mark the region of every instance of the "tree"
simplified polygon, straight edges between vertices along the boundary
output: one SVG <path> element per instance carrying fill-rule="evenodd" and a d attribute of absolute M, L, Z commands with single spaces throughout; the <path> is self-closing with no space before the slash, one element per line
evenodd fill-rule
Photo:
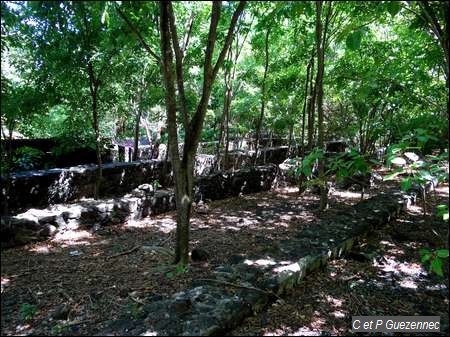
<path fill-rule="evenodd" d="M 266 104 L 267 97 L 266 96 L 266 82 L 269 65 L 269 37 L 271 29 L 271 26 L 267 26 L 266 30 L 264 42 L 265 59 L 264 68 L 264 72 L 261 89 L 261 107 L 259 119 L 257 120 L 256 131 L 255 148 L 254 161 L 255 166 L 258 158 L 258 151 L 261 128 L 263 121 Z"/>
<path fill-rule="evenodd" d="M 118 31 L 112 32 L 115 27 L 109 26 L 102 14 L 105 10 L 106 2 L 87 3 L 81 2 L 44 2 L 27 4 L 25 15 L 28 19 L 26 33 L 30 38 L 28 48 L 34 49 L 33 54 L 34 62 L 39 65 L 39 77 L 37 81 L 43 84 L 48 91 L 47 98 L 52 94 L 54 101 L 69 105 L 73 113 L 80 112 L 85 114 L 89 111 L 96 153 L 97 169 L 97 177 L 94 190 L 94 197 L 98 198 L 102 177 L 102 142 L 100 122 L 102 106 L 112 97 L 102 96 L 102 90 L 108 86 L 108 78 L 112 72 L 110 65 L 113 58 L 118 54 L 120 47 L 117 42 Z M 83 101 L 83 96 L 89 99 Z M 84 116 L 83 122 L 87 121 Z"/>
<path fill-rule="evenodd" d="M 184 265 L 188 264 L 189 254 L 189 229 L 190 213 L 193 200 L 193 165 L 213 83 L 224 60 L 233 39 L 234 32 L 237 21 L 245 6 L 245 1 L 240 1 L 233 14 L 223 46 L 215 63 L 212 60 L 217 37 L 217 29 L 221 12 L 221 2 L 213 1 L 209 30 L 203 66 L 203 81 L 201 98 L 193 115 L 190 119 L 185 95 L 182 51 L 178 39 L 176 24 L 172 2 L 160 2 L 160 35 L 162 58 L 162 75 L 164 80 L 166 109 L 168 126 L 170 158 L 174 173 L 177 214 L 177 234 L 176 241 L 175 262 Z M 180 158 L 178 144 L 177 115 L 177 106 L 176 97 L 178 97 L 179 107 L 185 131 L 183 152 Z M 176 95 L 175 82 L 178 90 L 178 95 Z M 175 54 L 175 67 L 173 54 Z"/>
<path fill-rule="evenodd" d="M 316 32 L 317 64 L 317 71 L 315 85 L 316 85 L 317 93 L 318 128 L 318 149 L 324 151 L 324 140 L 323 117 L 323 82 L 325 62 L 325 45 L 327 37 L 327 32 L 328 26 L 332 13 L 332 3 L 328 2 L 324 27 L 322 27 L 322 21 L 321 17 L 322 13 L 322 1 L 316 1 Z M 319 161 L 319 179 L 321 183 L 320 188 L 321 193 L 320 206 L 320 210 L 327 208 L 327 192 L 325 182 L 324 168 L 325 164 L 325 159 L 323 156 Z"/>
<path fill-rule="evenodd" d="M 248 36 L 254 17 L 253 15 L 250 23 L 250 27 L 246 28 L 242 18 L 240 21 L 235 36 L 235 45 L 232 44 L 229 49 L 225 63 L 224 78 L 224 86 L 225 90 L 222 116 L 219 131 L 217 150 L 217 170 L 222 167 L 226 168 L 228 161 L 229 139 L 229 135 L 230 113 L 232 100 L 236 90 L 239 91 L 242 81 L 240 81 L 236 87 L 234 83 L 236 78 L 239 57 L 241 53 Z M 224 147 L 223 164 L 221 157 L 221 152 L 222 145 Z"/>

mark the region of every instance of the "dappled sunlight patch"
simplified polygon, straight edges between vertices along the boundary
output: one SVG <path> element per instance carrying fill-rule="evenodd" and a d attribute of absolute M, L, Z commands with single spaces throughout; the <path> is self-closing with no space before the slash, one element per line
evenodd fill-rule
<path fill-rule="evenodd" d="M 444 197 L 449 197 L 449 185 L 447 184 L 441 184 L 443 185 L 438 185 L 435 189 L 436 194 L 437 194 Z"/>
<path fill-rule="evenodd" d="M 314 329 L 304 326 L 293 332 L 292 335 L 297 336 L 321 336 L 322 334 L 322 332 L 320 330 L 316 329 Z"/>
<path fill-rule="evenodd" d="M 90 244 L 94 246 L 105 245 L 105 246 L 111 244 L 111 240 L 109 239 L 105 239 L 98 241 L 97 241 Z"/>
<path fill-rule="evenodd" d="M 428 285 L 424 288 L 426 288 L 426 290 L 431 291 L 437 291 L 446 290 L 448 288 L 446 284 L 436 284 L 432 285 Z"/>
<path fill-rule="evenodd" d="M 427 274 L 426 270 L 418 263 L 399 262 L 395 257 L 391 256 L 384 256 L 383 262 L 374 261 L 373 266 L 379 269 L 387 275 L 379 275 L 384 279 L 388 280 L 388 281 L 397 283 L 400 287 L 414 290 L 418 289 L 418 283 L 424 281 L 424 278 Z"/>
<path fill-rule="evenodd" d="M 225 223 L 229 223 L 233 225 L 227 225 L 222 227 L 226 229 L 239 230 L 240 230 L 241 227 L 247 227 L 258 224 L 258 220 L 254 219 L 251 219 L 243 217 L 233 216 L 229 215 L 225 215 L 220 217 L 220 219 L 224 221 Z"/>
<path fill-rule="evenodd" d="M 410 279 L 407 279 L 400 281 L 399 284 L 401 287 L 411 289 L 417 289 L 418 287 L 417 283 L 414 281 Z"/>
<path fill-rule="evenodd" d="M 355 199 L 360 200 L 361 198 L 361 194 L 360 192 L 342 191 L 336 190 L 331 193 L 332 195 L 340 198 L 349 199 Z"/>
<path fill-rule="evenodd" d="M 402 274 L 411 276 L 416 277 L 420 277 L 426 273 L 422 266 L 416 263 L 400 262 L 394 257 L 390 256 L 384 256 L 384 261 L 381 263 L 375 260 L 373 263 L 373 266 L 379 268 L 385 272 L 391 272 L 395 274 Z"/>
<path fill-rule="evenodd" d="M 334 307 L 341 307 L 345 301 L 331 296 L 327 294 L 326 299 L 328 303 L 329 304 Z"/>
<path fill-rule="evenodd" d="M 267 330 L 266 329 L 262 336 L 287 336 L 285 335 L 292 336 L 321 336 L 322 332 L 318 329 L 311 328 L 307 326 L 303 326 L 295 330 L 289 327 L 287 327 L 283 325 L 279 328 L 274 330 Z"/>
<path fill-rule="evenodd" d="M 74 245 L 89 245 L 92 243 L 89 241 L 93 239 L 93 234 L 86 230 L 79 230 L 75 231 L 73 230 L 69 230 L 64 232 L 59 232 L 53 237 L 51 241 L 60 244 L 62 248 Z"/>
<path fill-rule="evenodd" d="M 391 248 L 387 250 L 387 253 L 394 255 L 404 255 L 405 253 L 406 252 L 402 249 L 395 247 L 393 248 Z"/>
<path fill-rule="evenodd" d="M 416 216 L 422 216 L 423 214 L 423 207 L 416 204 L 414 205 L 408 205 L 407 208 L 409 214 Z"/>
<path fill-rule="evenodd" d="M 379 242 L 380 244 L 381 245 L 389 247 L 396 247 L 396 245 L 389 241 L 383 240 L 382 240 Z"/>
<path fill-rule="evenodd" d="M 276 265 L 277 263 L 272 258 L 268 257 L 266 259 L 262 259 L 254 260 L 246 259 L 243 263 L 248 265 L 263 266 L 263 267 L 266 266 Z"/>
<path fill-rule="evenodd" d="M 160 231 L 166 234 L 167 234 L 176 229 L 176 219 L 175 221 L 172 217 L 166 216 L 168 217 L 164 217 L 156 219 L 148 219 L 145 221 L 141 221 L 139 225 L 138 224 L 138 228 L 151 227 L 157 228 Z M 137 227 L 131 225 L 128 227 Z"/>
<path fill-rule="evenodd" d="M 275 189 L 275 192 L 277 192 L 277 196 L 284 196 L 284 194 L 297 193 L 298 193 L 298 187 L 294 186 L 288 186 L 284 187 L 279 187 Z"/>
<path fill-rule="evenodd" d="M 282 327 L 274 330 L 269 330 L 263 333 L 263 336 L 282 336 L 287 335 L 290 331 L 291 333 L 291 329 L 287 327 L 283 326 Z"/>
<path fill-rule="evenodd" d="M 297 272 L 301 270 L 299 263 L 295 262 L 297 263 L 291 263 L 288 265 L 279 266 L 279 267 L 273 269 L 273 272 L 277 274 L 279 274 L 285 272 Z"/>
<path fill-rule="evenodd" d="M 9 286 L 11 282 L 10 278 L 6 277 L 3 277 L 2 275 L 1 280 L 1 293 L 3 293 L 6 288 L 7 287 Z"/>
<path fill-rule="evenodd" d="M 139 335 L 142 336 L 156 336 L 159 334 L 156 332 L 151 330 L 147 330 L 147 331 Z"/>
<path fill-rule="evenodd" d="M 45 244 L 41 245 L 37 245 L 29 249 L 30 252 L 32 252 L 44 254 L 49 254 L 53 248 L 49 246 L 51 245 Z"/>
<path fill-rule="evenodd" d="M 346 317 L 346 312 L 339 310 L 337 310 L 331 313 L 331 316 L 332 314 L 335 318 L 342 319 Z"/>
<path fill-rule="evenodd" d="M 315 310 L 314 315 L 311 321 L 311 326 L 313 329 L 314 330 L 321 330 L 324 325 L 326 324 L 326 320 L 324 318 L 320 317 L 320 313 L 317 311 L 316 312 Z"/>
<path fill-rule="evenodd" d="M 33 332 L 33 330 L 30 324 L 23 324 L 25 325 L 20 324 L 18 325 L 17 325 L 15 329 L 16 333 L 16 335 L 20 336 L 24 336 L 29 334 Z"/>
<path fill-rule="evenodd" d="M 284 214 L 280 215 L 280 217 L 279 218 L 284 221 L 289 221 L 293 218 L 292 214 L 294 213 L 290 212 L 288 214 Z"/>

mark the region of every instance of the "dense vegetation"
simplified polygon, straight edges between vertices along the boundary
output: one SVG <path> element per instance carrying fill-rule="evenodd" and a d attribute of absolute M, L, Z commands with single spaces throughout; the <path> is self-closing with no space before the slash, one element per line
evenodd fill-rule
<path fill-rule="evenodd" d="M 423 155 L 442 154 L 448 146 L 448 43 L 449 2 L 427 1 L 410 2 L 390 1 L 366 2 L 346 1 L 290 2 L 196 2 L 85 2 L 40 1 L 36 2 L 2 2 L 1 26 L 2 34 L 1 110 L 2 138 L 11 138 L 15 130 L 28 137 L 56 137 L 62 140 L 61 152 L 82 144 L 96 149 L 100 185 L 102 148 L 109 140 L 135 136 L 146 131 L 138 129 L 141 117 L 152 123 L 166 126 L 169 152 L 174 169 L 178 214 L 176 262 L 188 263 L 189 219 L 192 202 L 193 162 L 200 141 L 218 141 L 217 151 L 227 153 L 230 140 L 250 135 L 258 142 L 262 135 L 285 137 L 287 142 L 301 144 L 303 155 L 310 153 L 298 171 L 304 180 L 311 174 L 310 162 L 319 161 L 317 181 L 322 193 L 321 209 L 326 207 L 326 183 L 328 174 L 348 175 L 352 171 L 365 171 L 377 149 L 387 147 L 390 160 L 401 151 L 416 147 Z M 350 157 L 352 165 L 344 166 L 349 159 L 334 162 L 333 171 L 325 167 L 324 142 L 343 138 L 356 150 Z M 5 149 L 6 158 L 2 170 L 13 167 L 13 155 Z M 411 177 L 424 180 L 424 170 L 412 169 Z M 179 142 L 185 145 L 179 154 Z"/>

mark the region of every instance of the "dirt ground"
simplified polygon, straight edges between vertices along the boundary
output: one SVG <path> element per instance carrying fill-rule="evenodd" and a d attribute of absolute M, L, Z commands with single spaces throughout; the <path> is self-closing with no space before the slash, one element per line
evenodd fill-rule
<path fill-rule="evenodd" d="M 334 191 L 330 197 L 331 208 L 322 214 L 318 212 L 318 196 L 308 193 L 299 196 L 295 188 L 286 188 L 209 203 L 208 210 L 194 210 L 191 235 L 192 248 L 200 248 L 209 254 L 208 262 L 192 263 L 186 271 L 175 269 L 170 263 L 174 245 L 175 213 L 171 212 L 156 217 L 112 227 L 103 228 L 94 233 L 82 230 L 65 232 L 51 240 L 7 250 L 1 251 L 1 335 L 81 335 L 98 334 L 112 321 L 126 317 L 133 317 L 139 306 L 160 296 L 169 295 L 186 288 L 195 278 L 206 278 L 217 265 L 233 262 L 237 256 L 257 256 L 269 249 L 272 242 L 288 238 L 291 231 L 300 226 L 317 220 L 359 201 L 360 192 Z M 424 220 L 419 206 L 412 206 L 406 215 L 377 232 L 364 244 L 361 252 L 374 255 L 372 259 L 360 259 L 365 254 L 357 253 L 352 257 L 334 262 L 321 272 L 307 278 L 302 287 L 282 303 L 276 303 L 263 312 L 246 320 L 232 335 L 254 335 L 331 334 L 344 335 L 349 333 L 351 315 L 383 314 L 388 315 L 440 315 L 445 318 L 448 332 L 448 269 L 444 280 L 429 274 L 419 261 L 418 249 L 422 247 L 442 247 L 442 237 L 446 239 L 448 224 L 435 217 Z M 448 203 L 448 185 L 440 187 L 430 200 L 429 209 L 440 203 Z M 374 188 L 367 197 L 380 191 Z"/>
<path fill-rule="evenodd" d="M 413 206 L 400 218 L 375 232 L 363 242 L 360 250 L 343 259 L 333 261 L 320 272 L 306 278 L 304 284 L 282 303 L 275 303 L 262 313 L 249 318 L 229 335 L 253 335 L 275 336 L 298 335 L 318 336 L 329 335 L 359 335 L 350 330 L 352 316 L 411 316 L 416 315 L 441 317 L 441 335 L 449 336 L 449 319 L 448 264 L 445 268 L 444 279 L 429 273 L 420 262 L 418 250 L 422 248 L 435 248 L 444 247 L 448 232 L 448 223 L 434 216 L 424 221 L 421 207 Z M 448 204 L 448 184 L 438 188 L 429 205 L 433 208 L 439 204 Z M 414 335 L 431 335 L 428 333 L 415 333 Z M 399 333 L 391 335 L 405 335 Z"/>

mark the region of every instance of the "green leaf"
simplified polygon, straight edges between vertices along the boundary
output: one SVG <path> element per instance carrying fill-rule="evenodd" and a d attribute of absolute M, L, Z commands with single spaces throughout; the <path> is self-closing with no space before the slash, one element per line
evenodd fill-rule
<path fill-rule="evenodd" d="M 449 250 L 445 249 L 438 249 L 440 250 L 436 250 L 436 255 L 441 258 L 448 258 L 449 256 Z"/>
<path fill-rule="evenodd" d="M 437 275 L 442 276 L 443 276 L 442 264 L 442 260 L 439 258 L 435 258 L 431 263 L 431 265 L 430 270 L 437 274 Z"/>
<path fill-rule="evenodd" d="M 400 171 L 398 171 L 388 175 L 383 178 L 383 181 L 387 181 L 392 180 L 397 176 L 405 172 L 402 170 Z"/>
<path fill-rule="evenodd" d="M 401 9 L 401 6 L 400 1 L 388 1 L 387 4 L 387 10 L 393 18 Z"/>
<path fill-rule="evenodd" d="M 346 46 L 351 50 L 356 50 L 360 48 L 361 41 L 362 37 L 362 31 L 360 30 L 358 30 L 351 33 L 347 36 L 346 42 Z"/>
<path fill-rule="evenodd" d="M 411 188 L 412 184 L 412 182 L 410 178 L 406 178 L 402 180 L 401 185 L 401 189 L 406 192 L 407 191 Z"/>
<path fill-rule="evenodd" d="M 426 254 L 421 257 L 421 262 L 424 263 L 430 260 L 431 256 L 433 256 L 429 253 Z"/>

